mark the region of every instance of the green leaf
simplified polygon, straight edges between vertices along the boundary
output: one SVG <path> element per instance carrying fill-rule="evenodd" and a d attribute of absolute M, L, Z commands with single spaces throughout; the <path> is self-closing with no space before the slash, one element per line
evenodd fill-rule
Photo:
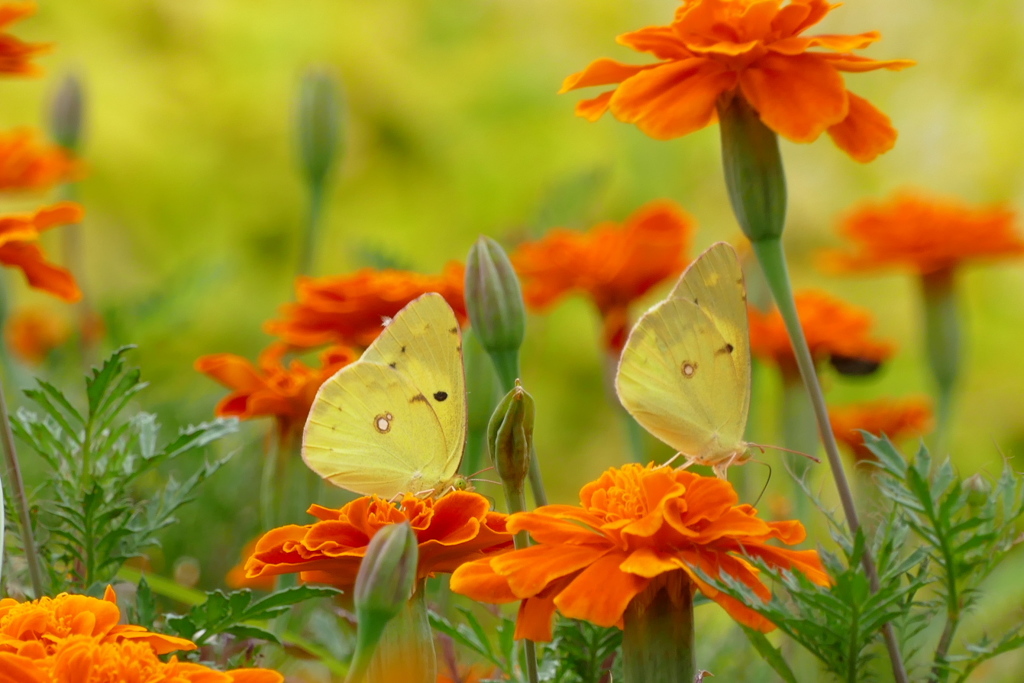
<path fill-rule="evenodd" d="M 783 656 L 780 648 L 774 647 L 763 633 L 747 627 L 741 627 L 748 639 L 761 656 L 786 683 L 798 683 L 797 679 Z"/>

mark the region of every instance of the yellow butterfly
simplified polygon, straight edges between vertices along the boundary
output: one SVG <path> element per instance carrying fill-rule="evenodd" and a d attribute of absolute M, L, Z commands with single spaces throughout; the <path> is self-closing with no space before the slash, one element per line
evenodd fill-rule
<path fill-rule="evenodd" d="M 711 246 L 688 267 L 667 299 L 651 308 L 634 326 L 625 345 L 617 370 L 616 387 L 621 404 L 645 429 L 686 457 L 684 468 L 696 463 L 710 466 L 723 479 L 729 466 L 746 462 L 751 444 L 743 440 L 749 407 L 751 387 L 751 362 L 746 295 L 742 271 L 734 248 L 722 241 Z"/>
<path fill-rule="evenodd" d="M 465 481 L 456 475 L 465 445 L 467 413 L 461 330 L 454 313 L 441 294 L 427 293 L 414 300 L 397 313 L 358 361 L 341 369 L 321 386 L 314 400 L 303 433 L 302 458 L 313 471 L 334 484 L 357 493 L 392 498 L 404 493 L 440 493 Z"/>

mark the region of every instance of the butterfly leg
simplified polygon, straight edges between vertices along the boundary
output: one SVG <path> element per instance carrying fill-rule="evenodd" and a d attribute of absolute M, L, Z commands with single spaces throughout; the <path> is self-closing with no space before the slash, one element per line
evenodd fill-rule
<path fill-rule="evenodd" d="M 717 477 L 724 480 L 727 480 L 727 471 L 729 467 L 736 463 L 736 462 L 741 455 L 741 453 L 734 453 L 725 460 L 712 466 L 714 472 Z"/>

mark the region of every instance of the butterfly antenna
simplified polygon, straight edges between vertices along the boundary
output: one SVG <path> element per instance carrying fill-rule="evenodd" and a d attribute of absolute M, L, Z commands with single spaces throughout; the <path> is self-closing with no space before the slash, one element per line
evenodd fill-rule
<path fill-rule="evenodd" d="M 772 468 L 769 463 L 755 459 L 751 459 L 747 462 L 761 464 L 767 467 L 768 471 L 768 476 L 760 492 L 752 505 L 755 508 L 766 491 L 772 476 Z"/>
<path fill-rule="evenodd" d="M 748 446 L 757 447 L 763 454 L 766 448 L 790 453 L 805 457 L 820 465 L 821 461 L 818 457 L 804 452 L 790 449 L 773 445 L 765 445 L 754 443 L 748 443 Z"/>
<path fill-rule="evenodd" d="M 466 480 L 471 480 L 484 472 L 494 469 L 494 465 L 487 467 L 476 472 L 472 474 L 466 476 Z"/>
<path fill-rule="evenodd" d="M 473 481 L 489 483 L 501 486 L 501 482 L 493 481 L 495 480 L 481 479 L 477 479 Z"/>

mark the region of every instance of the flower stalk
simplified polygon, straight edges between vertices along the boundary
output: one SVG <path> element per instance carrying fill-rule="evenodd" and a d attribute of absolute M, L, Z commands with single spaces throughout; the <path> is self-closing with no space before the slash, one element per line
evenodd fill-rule
<path fill-rule="evenodd" d="M 942 451 L 947 447 L 952 413 L 953 398 L 960 369 L 961 333 L 955 287 L 955 272 L 951 267 L 923 275 L 921 280 L 924 303 L 926 346 L 929 365 L 937 387 L 937 398 L 935 450 Z"/>
<path fill-rule="evenodd" d="M 693 681 L 696 676 L 693 590 L 687 574 L 680 569 L 667 575 L 663 581 L 654 582 L 631 601 L 624 615 L 623 642 L 623 674 L 625 683 L 672 683 Z"/>
<path fill-rule="evenodd" d="M 849 482 L 842 463 L 815 365 L 798 315 L 781 238 L 785 222 L 786 193 L 785 176 L 776 134 L 761 122 L 757 112 L 738 95 L 719 106 L 725 178 L 732 207 L 740 226 L 751 242 L 788 333 L 796 361 L 813 409 L 846 520 L 855 535 L 861 526 Z M 885 624 L 883 633 L 895 680 L 900 683 L 909 681 L 891 622 Z M 880 589 L 880 581 L 872 554 L 866 548 L 861 559 L 873 593 Z"/>

